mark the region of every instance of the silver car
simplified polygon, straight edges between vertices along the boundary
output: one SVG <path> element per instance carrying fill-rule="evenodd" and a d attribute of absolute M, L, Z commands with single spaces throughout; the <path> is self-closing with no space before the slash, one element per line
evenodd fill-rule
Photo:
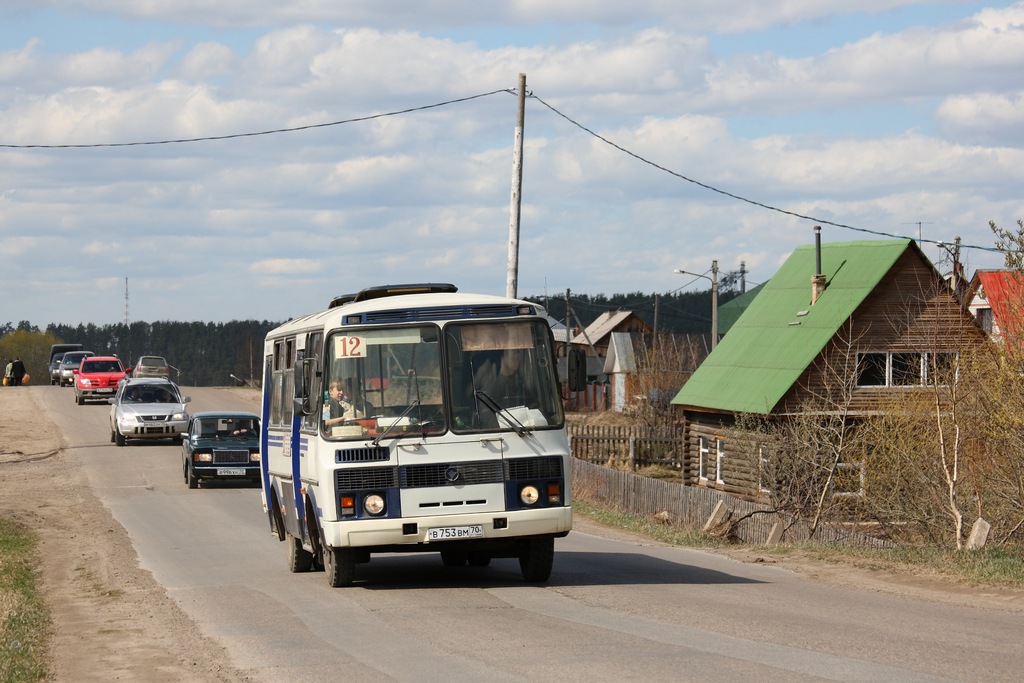
<path fill-rule="evenodd" d="M 128 440 L 177 439 L 188 429 L 189 416 L 185 404 L 191 401 L 190 396 L 182 396 L 177 385 L 169 380 L 158 378 L 133 378 L 120 383 L 116 395 L 107 401 L 111 404 L 110 419 L 110 440 L 120 446 L 125 446 Z"/>
<path fill-rule="evenodd" d="M 64 354 L 59 367 L 59 382 L 60 386 L 74 386 L 75 382 L 75 374 L 84 358 L 95 355 L 92 351 L 69 351 Z"/>

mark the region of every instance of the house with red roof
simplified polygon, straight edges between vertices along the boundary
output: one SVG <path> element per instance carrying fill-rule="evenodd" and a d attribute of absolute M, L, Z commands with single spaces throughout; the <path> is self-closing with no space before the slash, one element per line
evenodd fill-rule
<path fill-rule="evenodd" d="M 1003 344 L 1009 352 L 1020 353 L 1024 348 L 1024 273 L 1014 270 L 979 270 L 975 274 L 968 288 L 964 303 L 977 320 L 979 325 L 993 341 Z"/>

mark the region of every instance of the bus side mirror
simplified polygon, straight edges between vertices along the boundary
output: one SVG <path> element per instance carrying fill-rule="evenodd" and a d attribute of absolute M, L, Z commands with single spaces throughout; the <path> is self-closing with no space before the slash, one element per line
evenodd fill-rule
<path fill-rule="evenodd" d="M 310 390 L 315 370 L 315 359 L 311 358 L 301 359 L 293 370 L 294 388 L 294 412 L 306 416 L 311 415 L 314 411 L 314 403 L 312 399 Z"/>
<path fill-rule="evenodd" d="M 586 357 L 585 350 L 578 348 L 571 348 L 568 353 L 567 374 L 568 387 L 570 391 L 576 392 L 584 390 L 586 386 L 587 376 Z"/>

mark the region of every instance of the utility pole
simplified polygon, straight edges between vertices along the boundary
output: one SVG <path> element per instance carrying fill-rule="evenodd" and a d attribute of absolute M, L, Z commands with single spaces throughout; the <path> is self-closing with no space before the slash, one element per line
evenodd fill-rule
<path fill-rule="evenodd" d="M 570 289 L 567 287 L 565 294 L 565 320 L 567 349 L 571 349 L 571 343 L 573 335 L 571 333 L 570 304 Z"/>
<path fill-rule="evenodd" d="M 717 344 L 718 338 L 718 263 L 717 259 L 712 261 L 712 330 L 711 349 L 714 350 Z"/>
<path fill-rule="evenodd" d="M 518 91 L 518 114 L 514 140 L 513 168 L 512 185 L 510 204 L 510 215 L 506 295 L 511 298 L 517 298 L 519 237 L 520 227 L 523 150 L 526 86 L 526 75 L 520 72 Z"/>
<path fill-rule="evenodd" d="M 706 275 L 680 269 L 675 269 L 674 273 L 690 275 L 709 280 L 712 285 L 711 289 L 712 305 L 712 323 L 710 351 L 714 350 L 717 344 L 718 338 L 718 259 L 712 261 L 711 274 L 710 278 Z"/>
<path fill-rule="evenodd" d="M 652 349 L 657 351 L 658 331 L 659 297 L 659 295 L 655 293 L 654 310 L 653 330 L 652 345 Z"/>

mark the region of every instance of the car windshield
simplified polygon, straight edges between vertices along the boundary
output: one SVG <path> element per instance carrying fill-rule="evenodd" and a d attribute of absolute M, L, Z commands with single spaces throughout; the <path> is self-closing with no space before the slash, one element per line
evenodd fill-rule
<path fill-rule="evenodd" d="M 174 403 L 179 402 L 175 391 L 170 387 L 154 385 L 138 385 L 126 388 L 122 398 L 122 402 L 127 403 Z"/>
<path fill-rule="evenodd" d="M 144 358 L 140 358 L 138 364 L 146 366 L 163 366 L 164 362 L 162 358 L 142 357 Z"/>
<path fill-rule="evenodd" d="M 199 427 L 199 435 L 204 438 L 241 436 L 252 437 L 258 433 L 258 421 L 251 418 L 239 417 L 213 417 L 201 419 Z"/>
<path fill-rule="evenodd" d="M 82 367 L 82 372 L 88 373 L 121 372 L 122 369 L 119 363 L 115 361 L 97 361 L 93 362 L 85 362 Z"/>

